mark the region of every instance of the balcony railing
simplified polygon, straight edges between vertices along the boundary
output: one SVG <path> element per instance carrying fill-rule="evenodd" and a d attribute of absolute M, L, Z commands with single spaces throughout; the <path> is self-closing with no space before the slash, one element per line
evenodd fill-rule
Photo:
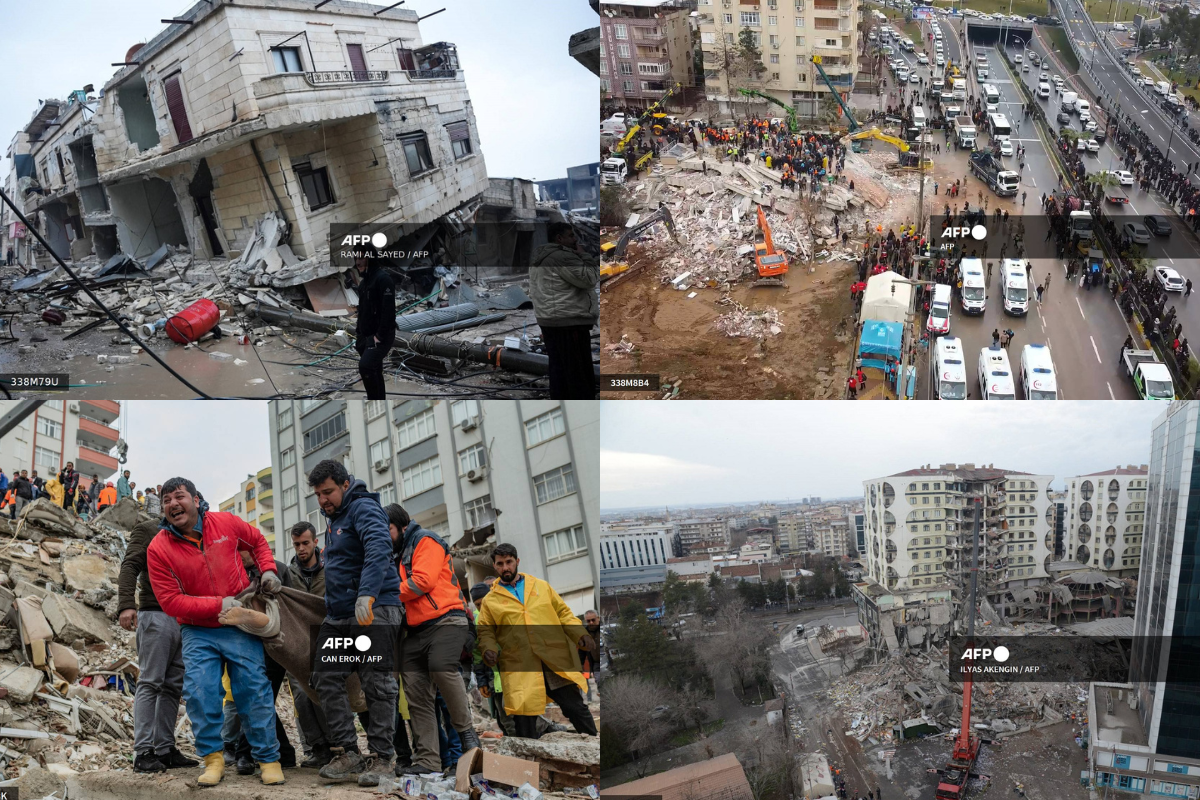
<path fill-rule="evenodd" d="M 338 71 L 310 72 L 303 73 L 309 85 L 316 87 L 333 84 L 354 83 L 387 82 L 389 71 L 353 71 L 342 70 Z"/>

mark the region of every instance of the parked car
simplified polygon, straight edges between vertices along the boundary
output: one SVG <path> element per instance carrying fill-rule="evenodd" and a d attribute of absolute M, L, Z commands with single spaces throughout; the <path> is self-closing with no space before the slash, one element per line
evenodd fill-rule
<path fill-rule="evenodd" d="M 1151 236 L 1150 232 L 1146 226 L 1139 222 L 1126 222 L 1121 229 L 1122 235 L 1128 240 L 1135 244 L 1147 244 L 1151 241 Z"/>
<path fill-rule="evenodd" d="M 1154 235 L 1161 236 L 1170 236 L 1172 228 L 1169 218 L 1164 215 L 1156 214 L 1144 216 L 1144 222 L 1146 226 Z"/>

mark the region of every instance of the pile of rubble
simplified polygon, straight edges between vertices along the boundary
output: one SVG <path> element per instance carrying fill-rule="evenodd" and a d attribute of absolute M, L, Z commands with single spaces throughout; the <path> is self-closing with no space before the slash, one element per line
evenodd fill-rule
<path fill-rule="evenodd" d="M 714 324 L 717 330 L 729 337 L 762 339 L 768 336 L 774 336 L 782 332 L 782 324 L 779 319 L 779 311 L 772 306 L 759 309 L 750 309 L 730 297 L 725 296 L 718 302 L 733 306 L 732 310 L 718 317 Z"/>

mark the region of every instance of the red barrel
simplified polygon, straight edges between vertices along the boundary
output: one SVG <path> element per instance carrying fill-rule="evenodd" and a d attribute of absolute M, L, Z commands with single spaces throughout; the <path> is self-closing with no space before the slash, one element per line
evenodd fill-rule
<path fill-rule="evenodd" d="M 217 305 L 208 299 L 201 299 L 167 321 L 165 330 L 171 340 L 181 344 L 185 344 L 197 340 L 216 326 L 220 319 L 220 311 Z"/>

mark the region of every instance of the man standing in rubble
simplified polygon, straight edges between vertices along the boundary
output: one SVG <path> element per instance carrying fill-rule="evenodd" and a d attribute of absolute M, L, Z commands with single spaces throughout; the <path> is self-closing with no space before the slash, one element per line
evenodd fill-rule
<path fill-rule="evenodd" d="M 117 501 L 125 497 L 133 495 L 133 490 L 129 480 L 130 476 L 130 470 L 125 470 L 122 475 L 117 484 Z"/>
<path fill-rule="evenodd" d="M 68 461 L 65 467 L 58 475 L 59 482 L 61 483 L 64 491 L 64 500 L 63 507 L 69 510 L 73 510 L 75 506 L 75 497 L 78 487 L 80 475 L 75 471 L 73 461 Z"/>
<path fill-rule="evenodd" d="M 394 654 L 382 652 L 388 643 L 394 642 L 403 619 L 399 595 L 399 578 L 392 556 L 388 522 L 376 493 L 369 493 L 363 480 L 351 478 L 341 462 L 327 459 L 318 463 L 307 477 L 327 522 L 324 557 L 326 615 L 317 637 L 321 644 L 335 638 L 356 639 L 366 625 L 378 631 L 371 653 L 385 656 L 382 664 L 349 663 L 341 670 L 315 663 L 310 683 L 318 694 L 329 728 L 330 745 L 343 751 L 319 771 L 321 777 L 334 781 L 359 780 L 360 785 L 377 785 L 379 776 L 393 775 L 395 717 L 399 689 L 393 669 Z M 359 750 L 357 735 L 346 689 L 347 671 L 357 671 L 371 717 L 366 735 L 371 757 L 365 761 Z"/>
<path fill-rule="evenodd" d="M 159 518 L 137 522 L 132 530 L 119 575 L 119 623 L 124 630 L 137 631 L 135 640 L 140 670 L 134 702 L 134 768 L 136 772 L 156 773 L 172 768 L 197 766 L 197 762 L 185 757 L 175 746 L 174 731 L 182 695 L 184 675 L 180 627 L 176 619 L 163 612 L 155 596 L 147 568 L 147 547 L 159 531 L 162 523 Z"/>
<path fill-rule="evenodd" d="M 466 690 L 458 668 L 463 656 L 474 651 L 475 638 L 468 622 L 473 620 L 455 573 L 448 545 L 436 534 L 421 527 L 401 506 L 392 504 L 387 509 L 399 533 L 394 546 L 398 561 L 399 593 L 405 609 L 405 638 L 401 667 L 415 741 L 412 765 L 404 773 L 417 775 L 442 769 L 438 749 L 436 697 L 439 690 L 448 710 L 451 724 L 459 736 L 464 754 L 479 746 Z"/>
<path fill-rule="evenodd" d="M 563 222 L 548 225 L 548 242 L 534 253 L 530 271 L 530 294 L 547 353 L 551 399 L 597 399 L 596 380 L 592 361 L 591 331 L 599 319 L 598 289 L 600 276 L 598 261 L 584 256 L 580 251 L 574 230 L 570 224 Z"/>
<path fill-rule="evenodd" d="M 163 485 L 164 528 L 147 546 L 147 567 L 154 593 L 164 612 L 176 618 L 181 626 L 181 647 L 185 666 L 183 692 L 198 751 L 206 767 L 197 780 L 200 786 L 214 786 L 223 778 L 225 766 L 221 729 L 223 724 L 221 681 L 223 668 L 227 669 L 241 722 L 266 785 L 283 784 L 284 778 L 279 760 L 279 744 L 274 733 L 274 699 L 267 675 L 262 640 L 235 627 L 222 625 L 217 618 L 223 611 L 242 605 L 236 596 L 251 584 L 237 552 L 251 550 L 262 573 L 259 586 L 269 593 L 282 586 L 269 545 L 260 531 L 229 512 L 211 512 L 190 479 L 172 478 Z"/>
<path fill-rule="evenodd" d="M 388 353 L 395 342 L 396 328 L 395 286 L 392 277 L 379 264 L 378 257 L 373 253 L 355 259 L 355 266 L 359 276 L 358 294 L 360 299 L 359 303 L 355 345 L 360 355 L 359 369 L 367 400 L 386 400 L 384 365 Z"/>
<path fill-rule="evenodd" d="M 538 738 L 537 720 L 550 700 L 555 701 L 579 734 L 598 735 L 595 721 L 582 696 L 587 685 L 581 674 L 577 649 L 591 650 L 595 645 L 577 618 L 548 582 L 520 572 L 517 550 L 512 544 L 502 543 L 492 551 L 492 562 L 499 578 L 484 599 L 478 621 L 478 632 L 485 665 L 499 667 L 504 688 L 504 711 L 514 718 L 517 737 Z"/>
<path fill-rule="evenodd" d="M 25 506 L 34 499 L 34 488 L 29 478 L 26 470 L 21 470 L 20 474 L 15 474 L 12 482 L 15 504 L 12 514 L 13 519 L 19 516 Z"/>

